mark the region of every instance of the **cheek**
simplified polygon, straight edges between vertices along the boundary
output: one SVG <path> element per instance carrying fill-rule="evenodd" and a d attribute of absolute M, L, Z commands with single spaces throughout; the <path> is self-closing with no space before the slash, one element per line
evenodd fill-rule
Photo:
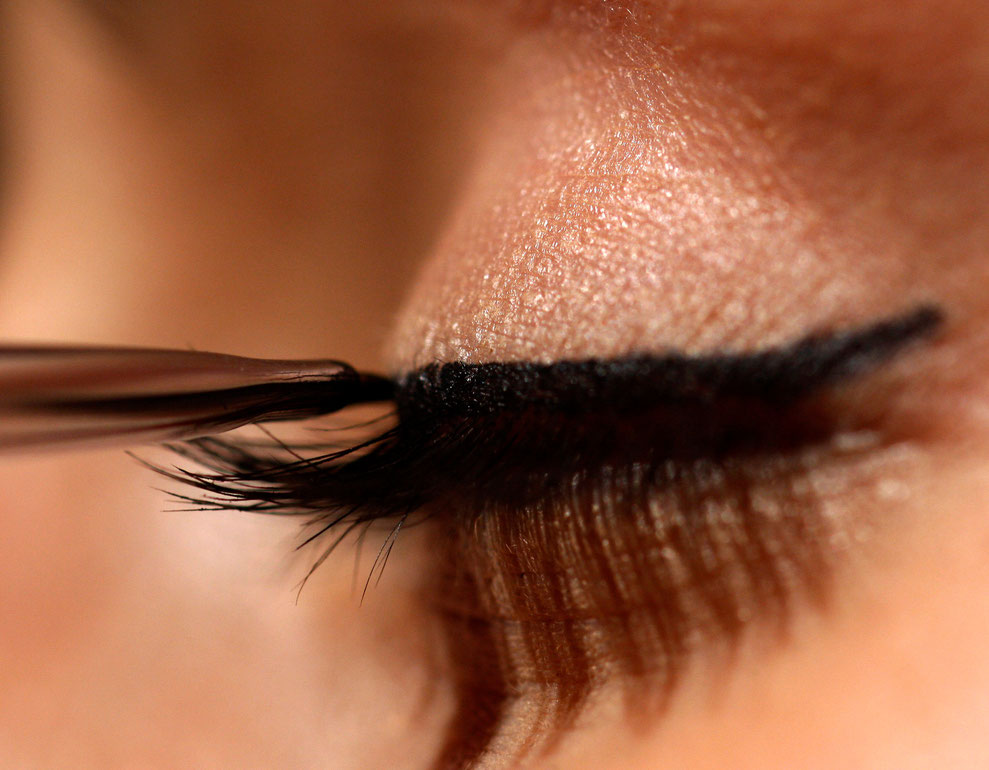
<path fill-rule="evenodd" d="M 560 766 L 604 767 L 619 749 L 631 752 L 622 767 L 655 768 L 659 757 L 670 766 L 759 768 L 766 767 L 891 767 L 915 765 L 919 757 L 937 758 L 936 764 L 966 766 L 987 756 L 983 726 L 989 714 L 989 667 L 984 644 L 989 635 L 989 604 L 985 589 L 989 576 L 989 528 L 986 524 L 987 481 L 984 457 L 988 448 L 984 440 L 975 452 L 952 452 L 917 465 L 910 500 L 889 501 L 875 513 L 895 520 L 897 526 L 884 528 L 871 539 L 867 557 L 841 573 L 829 613 L 799 616 L 789 629 L 787 645 L 766 657 L 762 643 L 752 638 L 732 660 L 731 678 L 726 678 L 723 663 L 702 662 L 690 673 L 662 723 L 642 732 L 626 721 L 607 720 L 621 697 L 617 691 L 605 691 L 558 752 Z"/>

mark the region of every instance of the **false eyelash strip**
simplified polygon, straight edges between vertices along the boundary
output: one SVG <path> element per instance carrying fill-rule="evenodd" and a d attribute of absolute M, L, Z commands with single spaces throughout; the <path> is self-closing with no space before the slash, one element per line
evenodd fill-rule
<path fill-rule="evenodd" d="M 751 354 L 678 355 L 553 363 L 447 364 L 430 366 L 399 379 L 394 396 L 397 421 L 392 427 L 336 451 L 301 457 L 302 447 L 255 451 L 238 442 L 208 437 L 169 446 L 206 471 L 165 471 L 170 476 L 204 493 L 187 499 L 204 507 L 312 515 L 315 521 L 360 524 L 380 519 L 403 519 L 432 501 L 445 500 L 466 511 L 492 501 L 520 506 L 541 498 L 554 486 L 609 465 L 620 466 L 782 451 L 826 438 L 833 428 L 826 418 L 799 410 L 809 397 L 841 382 L 865 374 L 932 333 L 942 321 L 939 310 L 925 307 L 857 330 L 811 335 L 790 345 Z"/>

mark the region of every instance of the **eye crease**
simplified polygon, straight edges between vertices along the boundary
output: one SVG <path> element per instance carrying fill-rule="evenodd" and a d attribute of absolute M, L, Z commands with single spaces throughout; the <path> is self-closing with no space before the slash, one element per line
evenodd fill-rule
<path fill-rule="evenodd" d="M 730 649 L 755 620 L 782 633 L 795 603 L 825 604 L 832 565 L 826 544 L 844 525 L 826 512 L 826 499 L 806 478 L 822 466 L 853 465 L 876 446 L 845 441 L 846 434 L 875 427 L 828 406 L 827 394 L 870 374 L 940 328 L 944 314 L 934 306 L 923 307 L 861 327 L 813 333 L 788 345 L 747 353 L 676 354 L 553 363 L 434 364 L 389 381 L 334 362 L 257 362 L 205 354 L 153 351 L 5 350 L 7 409 L 12 409 L 10 391 L 34 362 L 39 381 L 54 382 L 54 390 L 34 388 L 12 408 L 45 412 L 48 419 L 122 417 L 124 427 L 107 421 L 105 433 L 126 441 L 130 425 L 180 426 L 192 438 L 171 448 L 206 470 L 156 470 L 198 490 L 174 495 L 199 507 L 307 516 L 307 542 L 322 548 L 313 571 L 349 536 L 382 526 L 387 534 L 365 584 L 380 576 L 404 526 L 426 525 L 436 547 L 421 587 L 422 599 L 446 641 L 445 676 L 455 685 L 457 707 L 437 767 L 470 767 L 493 746 L 506 722 L 525 723 L 510 751 L 521 755 L 569 727 L 597 688 L 612 681 L 625 682 L 630 705 L 653 711 L 664 707 L 691 656 L 703 648 Z M 387 398 L 397 406 L 392 426 L 332 451 L 201 436 L 247 423 L 301 418 Z M 64 377 L 52 379 L 49 367 L 61 359 L 81 382 L 112 365 L 109 391 L 67 395 Z M 161 380 L 144 365 L 131 383 L 138 360 L 156 362 Z M 168 387 L 169 361 L 182 376 Z M 67 436 L 43 431 L 40 436 L 54 443 Z M 209 382 L 215 389 L 187 390 Z"/>

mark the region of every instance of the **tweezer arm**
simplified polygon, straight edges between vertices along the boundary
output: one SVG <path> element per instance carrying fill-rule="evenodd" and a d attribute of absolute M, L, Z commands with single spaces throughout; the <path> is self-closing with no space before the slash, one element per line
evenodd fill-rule
<path fill-rule="evenodd" d="M 351 404 L 390 400 L 393 396 L 394 383 L 386 378 L 360 373 L 345 363 L 329 360 L 305 361 L 254 359 L 203 352 L 136 348 L 0 345 L 0 452 L 79 445 L 130 445 L 188 439 L 223 432 L 252 423 L 306 418 L 331 413 Z"/>

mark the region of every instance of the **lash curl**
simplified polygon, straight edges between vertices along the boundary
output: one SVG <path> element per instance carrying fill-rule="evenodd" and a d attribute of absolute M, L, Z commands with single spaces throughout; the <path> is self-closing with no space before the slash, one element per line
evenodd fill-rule
<path fill-rule="evenodd" d="M 670 355 L 554 363 L 434 364 L 394 381 L 392 423 L 386 428 L 332 451 L 277 443 L 262 449 L 208 436 L 169 446 L 200 469 L 156 469 L 198 492 L 177 496 L 196 507 L 306 516 L 306 544 L 327 539 L 307 577 L 349 536 L 386 521 L 387 533 L 364 586 L 383 571 L 401 530 L 414 519 L 435 528 L 438 546 L 422 592 L 443 630 L 458 705 L 436 768 L 470 768 L 495 747 L 518 755 L 551 745 L 605 681 L 626 681 L 631 712 L 664 707 L 691 654 L 699 647 L 731 651 L 754 617 L 783 633 L 795 601 L 824 606 L 831 567 L 825 547 L 833 531 L 820 494 L 801 482 L 820 461 L 854 463 L 862 450 L 834 450 L 834 417 L 820 399 L 829 389 L 867 373 L 939 327 L 941 312 L 925 307 L 852 331 L 814 334 L 789 345 L 751 354 Z M 524 702 L 527 727 L 507 748 L 500 730 Z"/>

